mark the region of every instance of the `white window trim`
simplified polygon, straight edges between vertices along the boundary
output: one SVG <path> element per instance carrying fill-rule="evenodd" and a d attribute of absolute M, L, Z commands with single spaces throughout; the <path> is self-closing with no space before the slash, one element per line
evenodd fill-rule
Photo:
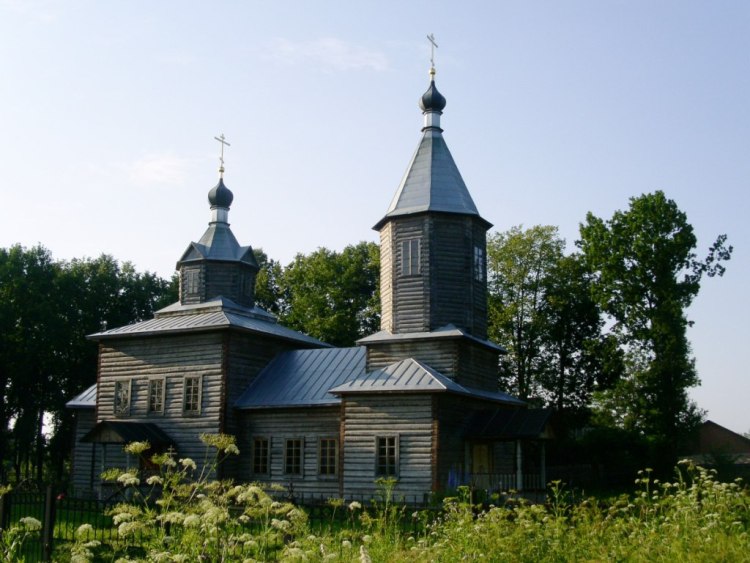
<path fill-rule="evenodd" d="M 187 375 L 183 378 L 182 401 L 182 410 L 183 416 L 200 416 L 202 409 L 203 375 Z M 198 406 L 197 410 L 192 410 L 188 411 L 186 408 L 187 404 L 187 381 L 190 379 L 198 379 Z"/>
<path fill-rule="evenodd" d="M 150 415 L 164 415 L 166 408 L 166 377 L 152 377 L 148 379 L 147 388 L 147 413 Z M 151 387 L 152 383 L 161 383 L 161 410 L 151 410 Z"/>

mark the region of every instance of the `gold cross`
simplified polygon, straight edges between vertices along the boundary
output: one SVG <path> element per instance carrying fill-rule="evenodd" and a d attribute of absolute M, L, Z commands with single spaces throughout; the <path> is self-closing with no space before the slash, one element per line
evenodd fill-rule
<path fill-rule="evenodd" d="M 223 178 L 224 168 L 224 146 L 231 146 L 230 143 L 226 142 L 223 132 L 219 137 L 215 137 L 213 138 L 221 143 L 220 166 L 219 171 L 222 179 Z"/>
<path fill-rule="evenodd" d="M 431 44 L 431 67 L 434 67 L 434 54 L 435 50 L 438 46 L 436 42 L 435 41 L 434 34 L 430 33 L 432 34 L 430 34 L 426 36 L 428 40 Z"/>

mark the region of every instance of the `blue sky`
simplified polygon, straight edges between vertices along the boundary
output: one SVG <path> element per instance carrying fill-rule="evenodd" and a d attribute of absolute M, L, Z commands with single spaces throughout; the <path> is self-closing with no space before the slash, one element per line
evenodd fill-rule
<path fill-rule="evenodd" d="M 711 419 L 738 432 L 750 431 L 750 381 L 742 354 L 747 337 L 750 228 L 747 221 L 750 171 L 750 3 L 669 1 L 325 2 L 28 1 L 0 0 L 0 246 L 44 244 L 59 260 L 107 253 L 168 277 L 189 241 L 199 239 L 209 218 L 206 193 L 216 182 L 218 144 L 212 138 L 223 132 L 232 145 L 227 151 L 225 180 L 236 196 L 229 218 L 238 239 L 285 263 L 320 246 L 338 249 L 361 240 L 377 240 L 371 227 L 384 213 L 420 136 L 421 116 L 416 104 L 428 81 L 429 47 L 425 34 L 436 34 L 437 85 L 448 101 L 442 121 L 447 142 L 482 215 L 502 231 L 514 225 L 555 224 L 571 246 L 588 210 L 604 218 L 627 206 L 629 197 L 660 189 L 677 202 L 696 229 L 701 256 L 719 233 L 727 233 L 736 250 L 725 278 L 707 280 L 688 315 L 696 324 L 689 332 L 703 386 L 691 393 Z"/>

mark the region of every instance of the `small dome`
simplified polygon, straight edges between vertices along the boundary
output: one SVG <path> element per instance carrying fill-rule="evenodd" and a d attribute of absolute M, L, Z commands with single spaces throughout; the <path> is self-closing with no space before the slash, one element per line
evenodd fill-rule
<path fill-rule="evenodd" d="M 434 80 L 431 80 L 429 88 L 420 98 L 419 105 L 423 112 L 430 111 L 442 111 L 446 105 L 446 98 L 440 94 L 435 85 Z"/>
<path fill-rule="evenodd" d="M 219 183 L 208 192 L 208 199 L 211 207 L 220 207 L 229 208 L 233 200 L 233 193 L 225 185 L 222 178 L 220 178 Z"/>

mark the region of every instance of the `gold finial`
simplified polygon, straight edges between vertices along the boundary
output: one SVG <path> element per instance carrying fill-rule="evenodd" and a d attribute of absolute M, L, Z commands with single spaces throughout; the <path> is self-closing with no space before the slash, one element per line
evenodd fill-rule
<path fill-rule="evenodd" d="M 431 67 L 429 73 L 432 81 L 436 73 L 435 69 L 434 58 L 435 48 L 439 47 L 435 41 L 434 35 L 432 33 L 426 36 L 431 45 L 431 59 L 430 57 Z"/>
<path fill-rule="evenodd" d="M 219 137 L 215 137 L 213 138 L 221 143 L 220 165 L 219 170 L 220 176 L 223 180 L 223 174 L 225 170 L 224 167 L 224 146 L 231 146 L 230 143 L 226 142 L 223 132 Z"/>

